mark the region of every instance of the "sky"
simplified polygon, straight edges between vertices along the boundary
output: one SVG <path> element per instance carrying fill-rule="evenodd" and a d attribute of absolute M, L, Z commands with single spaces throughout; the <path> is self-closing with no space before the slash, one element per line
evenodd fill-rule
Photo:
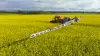
<path fill-rule="evenodd" d="M 0 10 L 36 10 L 51 11 L 100 11 L 100 0 L 0 0 Z"/>

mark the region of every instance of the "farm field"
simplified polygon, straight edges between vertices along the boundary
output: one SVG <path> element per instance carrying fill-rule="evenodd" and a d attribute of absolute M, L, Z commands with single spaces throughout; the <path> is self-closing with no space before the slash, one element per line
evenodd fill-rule
<path fill-rule="evenodd" d="M 0 15 L 0 56 L 100 56 L 100 14 L 49 14 L 31 15 L 22 15 L 14 14 L 16 15 L 9 14 L 11 15 L 8 14 L 4 15 Z M 73 18 L 74 16 L 78 16 L 78 17 L 82 16 L 83 18 L 78 22 L 73 24 L 56 30 L 39 36 L 32 38 L 30 38 L 30 35 L 33 33 L 41 31 L 58 25 L 60 24 L 56 24 L 50 23 L 49 22 L 55 15 L 59 15 L 63 17 L 66 16 Z"/>

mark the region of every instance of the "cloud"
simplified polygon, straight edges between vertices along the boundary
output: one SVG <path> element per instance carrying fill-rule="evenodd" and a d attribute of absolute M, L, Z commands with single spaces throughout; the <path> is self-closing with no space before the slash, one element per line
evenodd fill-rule
<path fill-rule="evenodd" d="M 63 11 L 79 11 L 77 10 L 84 11 L 100 11 L 99 8 L 100 10 L 100 3 L 99 5 L 100 1 L 100 0 L 1 0 L 0 3 L 0 10 L 52 10 L 56 11 L 54 10 L 60 11 L 58 10 Z"/>

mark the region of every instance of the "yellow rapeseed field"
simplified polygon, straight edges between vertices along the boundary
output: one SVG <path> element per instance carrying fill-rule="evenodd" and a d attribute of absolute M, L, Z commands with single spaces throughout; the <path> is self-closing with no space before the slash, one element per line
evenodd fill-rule
<path fill-rule="evenodd" d="M 5 15 L 0 15 L 0 56 L 100 56 L 100 14 L 43 14 L 31 15 L 27 15 L 9 14 L 3 14 Z M 50 23 L 50 19 L 51 21 L 55 15 L 59 15 L 63 17 L 66 16 L 73 18 L 75 16 L 80 17 L 80 16 L 84 18 L 79 21 L 79 22 L 73 24 L 62 28 L 55 31 L 50 32 L 36 37 L 31 39 L 30 40 L 30 36 L 33 32 L 34 33 L 59 25 L 57 22 L 56 24 Z"/>

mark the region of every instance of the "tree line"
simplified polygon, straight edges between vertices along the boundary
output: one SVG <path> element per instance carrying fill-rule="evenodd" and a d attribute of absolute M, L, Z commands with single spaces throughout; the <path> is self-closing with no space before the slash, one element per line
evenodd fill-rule
<path fill-rule="evenodd" d="M 14 10 L 10 11 L 7 11 L 3 10 L 1 11 L 0 12 L 1 13 L 5 13 L 18 14 L 51 14 L 64 13 L 88 13 L 93 14 L 94 13 L 99 14 L 100 12 L 94 12 L 82 11 L 29 11 L 17 10 L 12 11 Z"/>

